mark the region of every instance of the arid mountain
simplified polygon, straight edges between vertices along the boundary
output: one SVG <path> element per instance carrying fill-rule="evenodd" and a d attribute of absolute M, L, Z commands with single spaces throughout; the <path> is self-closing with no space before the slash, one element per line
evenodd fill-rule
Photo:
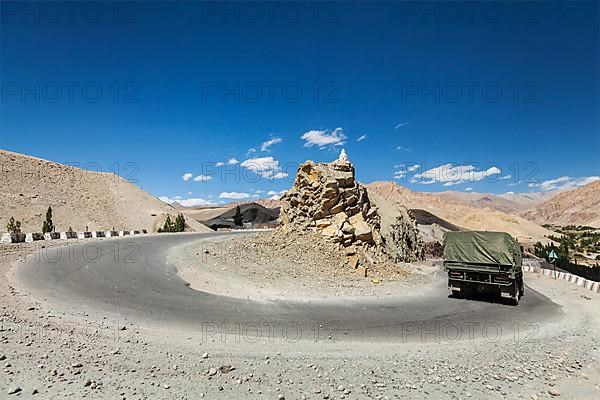
<path fill-rule="evenodd" d="M 235 206 L 228 205 L 216 205 L 214 206 L 204 206 L 184 207 L 178 210 L 183 213 L 186 218 L 194 219 L 197 221 L 208 220 L 217 217 L 230 210 Z"/>
<path fill-rule="evenodd" d="M 587 225 L 595 227 L 600 227 L 600 181 L 596 181 L 580 188 L 558 194 L 535 209 L 521 214 L 526 218 L 541 224 L 570 225 Z"/>
<path fill-rule="evenodd" d="M 277 224 L 277 220 L 279 213 L 278 209 L 267 208 L 255 202 L 241 204 L 239 205 L 243 223 L 251 223 L 253 227 L 273 227 Z M 213 229 L 222 228 L 235 228 L 234 217 L 237 208 L 233 206 L 226 209 L 220 214 L 209 219 L 200 220 L 203 224 Z"/>
<path fill-rule="evenodd" d="M 516 237 L 523 242 L 546 241 L 545 236 L 553 233 L 533 222 L 516 215 L 511 215 L 495 209 L 474 206 L 466 203 L 456 197 L 438 193 L 420 193 L 414 192 L 394 182 L 374 182 L 367 185 L 369 189 L 375 191 L 389 200 L 402 204 L 411 209 L 419 209 L 427 211 L 452 224 L 467 229 L 478 230 L 505 231 Z"/>
<path fill-rule="evenodd" d="M 111 173 L 92 172 L 37 158 L 3 150 L 0 150 L 0 167 L 2 174 L 0 185 L 0 231 L 5 231 L 10 216 L 22 222 L 22 231 L 27 232 L 40 232 L 47 208 L 51 205 L 53 212 L 53 220 L 57 231 L 63 231 L 71 227 L 74 231 L 91 230 L 107 230 L 113 228 L 117 230 L 146 229 L 150 232 L 154 232 L 167 215 L 176 216 L 177 210 L 152 196 L 133 184 Z M 209 229 L 194 221 L 188 221 L 192 231 L 205 231 Z"/>
<path fill-rule="evenodd" d="M 254 201 L 254 202 L 259 204 L 267 208 L 279 208 L 280 206 L 280 200 L 274 199 L 258 199 Z"/>
<path fill-rule="evenodd" d="M 533 208 L 552 198 L 558 192 L 515 193 L 507 193 L 498 195 L 487 193 L 464 192 L 448 191 L 447 192 L 435 193 L 440 196 L 446 198 L 463 203 L 463 204 L 479 208 L 488 208 L 510 214 L 518 214 L 524 212 Z"/>

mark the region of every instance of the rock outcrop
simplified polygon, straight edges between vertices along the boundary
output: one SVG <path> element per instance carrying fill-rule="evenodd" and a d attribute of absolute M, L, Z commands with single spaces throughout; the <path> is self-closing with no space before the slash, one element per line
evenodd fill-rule
<path fill-rule="evenodd" d="M 338 159 L 330 163 L 317 163 L 308 161 L 300 165 L 293 187 L 282 196 L 279 223 L 281 227 L 312 230 L 319 233 L 325 238 L 346 248 L 350 264 L 356 268 L 361 264 L 375 263 L 386 257 L 395 262 L 399 261 L 410 262 L 423 258 L 422 242 L 418 235 L 415 221 L 407 210 L 390 211 L 393 207 L 382 198 L 377 199 L 386 209 L 385 215 L 387 219 L 383 220 L 379 207 L 371 201 L 367 188 L 355 180 L 355 169 L 343 149 Z"/>

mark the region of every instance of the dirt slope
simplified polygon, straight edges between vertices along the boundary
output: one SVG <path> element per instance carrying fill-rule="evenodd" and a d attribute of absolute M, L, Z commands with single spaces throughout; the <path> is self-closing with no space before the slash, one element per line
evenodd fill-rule
<path fill-rule="evenodd" d="M 463 228 L 474 230 L 484 230 L 505 231 L 516 237 L 522 242 L 541 241 L 546 241 L 545 236 L 553 233 L 533 222 L 516 215 L 510 215 L 500 211 L 468 205 L 457 199 L 435 193 L 420 193 L 414 192 L 393 182 L 380 181 L 371 183 L 367 185 L 370 190 L 374 190 L 387 199 L 400 203 L 411 209 L 420 209 L 425 210 L 453 224 Z"/>
<path fill-rule="evenodd" d="M 113 228 L 119 230 L 146 229 L 150 232 L 156 231 L 157 225 L 169 214 L 173 216 L 177 214 L 177 210 L 152 196 L 133 184 L 111 173 L 92 172 L 21 154 L 0 150 L 0 167 L 2 174 L 0 185 L 0 231 L 5 231 L 8 220 L 12 216 L 22 221 L 22 231 L 27 232 L 40 232 L 48 205 L 53 208 L 53 219 L 57 231 L 64 231 L 71 227 L 76 231 L 83 231 L 87 226 L 89 230 L 107 230 Z M 192 230 L 197 231 L 209 230 L 192 220 Z"/>
<path fill-rule="evenodd" d="M 577 189 L 561 193 L 542 204 L 533 210 L 521 214 L 526 218 L 541 224 L 547 223 L 561 225 L 587 225 L 596 227 L 600 227 L 600 180 Z"/>

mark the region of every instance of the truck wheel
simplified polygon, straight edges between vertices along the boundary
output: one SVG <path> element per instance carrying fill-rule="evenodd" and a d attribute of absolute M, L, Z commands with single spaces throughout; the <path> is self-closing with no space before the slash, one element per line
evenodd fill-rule
<path fill-rule="evenodd" d="M 456 290 L 452 290 L 452 293 L 453 297 L 457 298 L 461 298 L 461 291 Z"/>
<path fill-rule="evenodd" d="M 521 290 L 519 285 L 515 283 L 515 287 L 514 296 L 511 300 L 511 302 L 513 306 L 517 306 L 519 303 L 519 302 L 521 295 Z"/>
<path fill-rule="evenodd" d="M 520 297 L 523 297 L 524 295 L 524 285 L 522 277 L 520 280 Z"/>

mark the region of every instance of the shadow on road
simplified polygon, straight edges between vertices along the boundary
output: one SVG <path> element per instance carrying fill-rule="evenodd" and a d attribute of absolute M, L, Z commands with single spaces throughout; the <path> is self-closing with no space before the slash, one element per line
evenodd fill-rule
<path fill-rule="evenodd" d="M 478 301 L 496 304 L 500 304 L 508 306 L 514 307 L 514 304 L 510 301 L 512 299 L 504 298 L 495 293 L 485 292 L 474 292 L 469 294 L 457 295 L 452 294 L 448 295 L 448 299 L 459 300 Z"/>

